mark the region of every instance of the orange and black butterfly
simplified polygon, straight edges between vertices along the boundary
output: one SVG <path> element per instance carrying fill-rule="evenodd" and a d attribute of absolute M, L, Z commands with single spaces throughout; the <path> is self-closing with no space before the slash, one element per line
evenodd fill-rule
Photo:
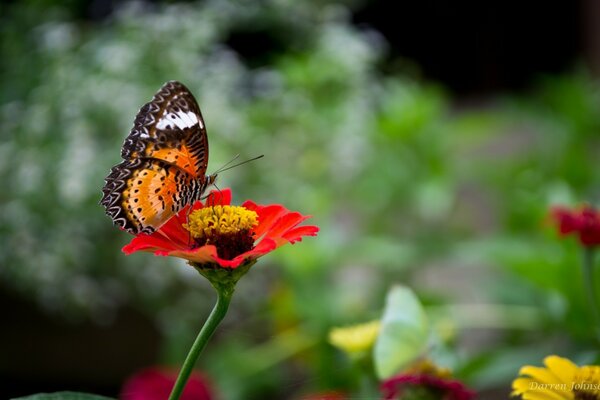
<path fill-rule="evenodd" d="M 101 203 L 116 225 L 133 234 L 154 232 L 171 217 L 187 205 L 201 199 L 205 189 L 215 181 L 217 174 L 205 176 L 208 160 L 208 143 L 206 129 L 198 104 L 189 89 L 179 82 L 171 81 L 163 85 L 150 102 L 144 105 L 137 114 L 132 130 L 123 144 L 121 155 L 124 161 L 112 168 L 105 181 Z"/>

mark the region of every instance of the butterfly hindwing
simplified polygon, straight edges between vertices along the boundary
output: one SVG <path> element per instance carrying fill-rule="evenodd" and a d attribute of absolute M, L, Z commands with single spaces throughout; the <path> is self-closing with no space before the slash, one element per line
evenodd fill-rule
<path fill-rule="evenodd" d="M 102 203 L 105 207 L 108 214 L 117 225 L 131 233 L 151 233 L 192 200 L 197 182 L 181 169 L 157 159 L 137 159 L 132 161 L 125 161 L 114 167 L 106 179 L 105 194 Z"/>

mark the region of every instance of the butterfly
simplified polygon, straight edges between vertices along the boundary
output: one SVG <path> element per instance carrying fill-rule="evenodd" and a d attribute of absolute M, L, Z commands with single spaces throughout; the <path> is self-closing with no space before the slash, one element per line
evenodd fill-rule
<path fill-rule="evenodd" d="M 171 217 L 187 206 L 201 199 L 207 187 L 215 182 L 217 174 L 206 175 L 208 160 L 208 140 L 205 124 L 196 100 L 187 87 L 176 81 L 168 81 L 138 112 L 131 130 L 122 147 L 121 156 L 124 161 L 113 167 L 106 178 L 101 203 L 105 208 L 106 214 L 111 217 L 115 225 L 133 234 L 145 233 L 150 234 L 158 229 Z"/>

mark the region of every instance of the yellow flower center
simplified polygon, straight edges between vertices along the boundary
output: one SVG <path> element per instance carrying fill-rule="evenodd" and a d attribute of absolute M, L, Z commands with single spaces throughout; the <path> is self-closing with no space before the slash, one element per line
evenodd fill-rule
<path fill-rule="evenodd" d="M 434 376 L 443 379 L 451 378 L 452 376 L 450 369 L 444 367 L 440 367 L 435 364 L 430 360 L 425 358 L 417 361 L 406 369 L 403 373 L 410 374 L 418 374 Z"/>
<path fill-rule="evenodd" d="M 252 229 L 258 222 L 258 217 L 257 213 L 240 206 L 219 205 L 215 206 L 202 208 L 193 212 L 189 216 L 189 223 L 183 225 L 191 233 L 194 238 L 201 238 L 215 235 L 230 234 Z"/>
<path fill-rule="evenodd" d="M 329 342 L 334 346 L 348 353 L 353 354 L 369 350 L 374 344 L 380 330 L 381 323 L 377 320 L 366 323 L 345 327 L 335 328 L 330 331 L 329 336 Z"/>
<path fill-rule="evenodd" d="M 258 217 L 257 213 L 240 206 L 218 205 L 217 206 L 207 207 L 193 211 L 189 216 L 187 224 L 183 224 L 184 228 L 189 231 L 197 246 L 201 246 L 209 244 L 215 245 L 219 256 L 225 259 L 232 259 L 236 256 L 252 249 L 254 242 L 252 230 L 258 223 Z"/>
<path fill-rule="evenodd" d="M 576 374 L 575 373 L 572 389 L 576 400 L 600 400 L 600 366 L 584 366 L 579 368 Z"/>

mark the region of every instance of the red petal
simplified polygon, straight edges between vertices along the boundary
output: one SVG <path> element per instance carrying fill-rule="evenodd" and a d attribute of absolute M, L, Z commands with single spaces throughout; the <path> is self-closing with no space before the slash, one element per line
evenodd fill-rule
<path fill-rule="evenodd" d="M 581 243 L 586 246 L 594 246 L 600 244 L 600 216 L 596 210 L 589 206 L 585 206 L 581 211 L 580 216 L 580 224 L 579 235 Z"/>
<path fill-rule="evenodd" d="M 592 207 L 588 205 L 584 205 L 580 210 L 572 210 L 562 207 L 556 207 L 551 210 L 551 216 L 556 221 L 560 235 L 565 235 L 577 232 L 580 243 L 584 246 L 589 247 L 600 245 L 600 214 Z"/>
<path fill-rule="evenodd" d="M 157 231 L 152 234 L 151 236 L 159 238 L 161 236 L 166 238 L 171 241 L 178 246 L 182 246 L 185 247 L 189 245 L 190 241 L 190 233 L 182 226 L 185 221 L 181 223 L 179 215 L 178 217 L 172 218 Z"/>
<path fill-rule="evenodd" d="M 225 268 L 236 268 L 247 260 L 250 259 L 256 259 L 268 253 L 276 248 L 277 244 L 271 239 L 264 239 L 257 244 L 252 250 L 241 254 L 229 261 L 218 256 L 215 246 L 208 245 L 192 250 L 178 250 L 156 255 L 174 256 L 198 263 L 215 263 Z"/>
<path fill-rule="evenodd" d="M 205 207 L 219 205 L 230 205 L 232 198 L 231 189 L 227 188 L 222 190 L 212 190 L 206 199 L 206 203 Z"/>
<path fill-rule="evenodd" d="M 273 250 L 277 247 L 276 243 L 270 239 L 264 239 L 259 242 L 252 250 L 248 251 L 237 256 L 231 260 L 226 260 L 219 257 L 215 253 L 215 260 L 220 266 L 225 267 L 236 268 L 240 265 L 247 260 L 252 259 L 256 259 L 268 253 Z"/>
<path fill-rule="evenodd" d="M 475 398 L 476 394 L 465 386 L 462 382 L 452 379 L 445 379 L 433 376 L 422 374 L 400 374 L 385 381 L 381 384 L 380 388 L 384 395 L 384 399 L 394 399 L 401 395 L 405 386 L 420 386 L 433 389 L 439 391 L 444 399 L 453 400 L 470 400 Z"/>
<path fill-rule="evenodd" d="M 206 245 L 201 247 L 193 249 L 176 249 L 172 251 L 164 252 L 156 252 L 155 255 L 172 256 L 188 260 L 193 262 L 200 263 L 210 263 L 215 262 L 215 260 L 217 253 L 215 246 L 211 245 Z"/>
<path fill-rule="evenodd" d="M 276 222 L 267 233 L 267 237 L 275 238 L 280 237 L 285 233 L 299 224 L 311 216 L 303 216 L 297 212 L 292 212 L 287 214 L 286 214 L 276 221 Z"/>
<path fill-rule="evenodd" d="M 254 230 L 256 237 L 259 238 L 263 236 L 266 232 L 270 230 L 272 226 L 276 223 L 279 218 L 289 211 L 280 205 L 258 206 L 252 202 L 248 201 L 241 205 L 246 208 L 257 212 L 258 216 L 258 226 Z"/>
<path fill-rule="evenodd" d="M 169 251 L 173 250 L 177 248 L 176 244 L 172 242 L 165 238 L 149 235 L 141 234 L 133 238 L 131 242 L 123 247 L 122 251 L 129 255 L 130 254 L 137 251 L 156 251 L 160 250 Z"/>
<path fill-rule="evenodd" d="M 558 224 L 560 234 L 565 235 L 579 230 L 580 228 L 581 222 L 578 214 L 568 209 L 561 207 L 556 207 L 551 210 L 551 214 L 554 219 Z"/>
<path fill-rule="evenodd" d="M 184 249 L 177 249 L 173 251 L 159 251 L 155 252 L 156 255 L 177 257 L 200 264 L 211 263 L 215 263 L 226 268 L 236 268 L 245 261 L 248 257 L 247 253 L 244 253 L 236 257 L 232 260 L 227 260 L 223 259 L 218 256 L 216 247 L 212 245 L 207 245 L 192 250 Z"/>
<path fill-rule="evenodd" d="M 247 260 L 247 256 L 246 258 L 244 253 L 243 255 L 239 255 L 238 256 L 231 260 L 226 260 L 221 258 L 217 256 L 215 258 L 215 262 L 224 268 L 230 268 L 234 269 L 238 267 Z"/>
<path fill-rule="evenodd" d="M 242 256 L 253 258 L 258 258 L 276 249 L 278 244 L 273 240 L 269 238 L 265 238 L 257 243 L 255 247 L 251 250 L 241 255 Z"/>
<path fill-rule="evenodd" d="M 303 236 L 316 236 L 320 229 L 316 226 L 302 226 L 291 229 L 281 236 L 292 244 L 298 241 L 301 241 Z"/>
<path fill-rule="evenodd" d="M 174 225 L 178 225 L 179 226 L 182 224 L 187 222 L 187 218 L 189 214 L 194 208 L 196 206 L 200 203 L 200 207 L 202 202 L 197 202 L 192 205 L 191 210 L 189 205 L 186 205 L 183 209 L 178 212 L 175 218 L 171 218 L 165 225 L 166 225 L 172 221 L 173 221 Z"/>
<path fill-rule="evenodd" d="M 204 207 L 203 203 L 201 201 L 197 201 L 192 205 L 192 209 L 191 209 L 190 213 L 196 210 L 200 209 Z M 185 218 L 183 222 L 186 223 L 187 221 L 187 217 L 189 214 L 189 212 L 186 216 L 185 214 Z"/>

